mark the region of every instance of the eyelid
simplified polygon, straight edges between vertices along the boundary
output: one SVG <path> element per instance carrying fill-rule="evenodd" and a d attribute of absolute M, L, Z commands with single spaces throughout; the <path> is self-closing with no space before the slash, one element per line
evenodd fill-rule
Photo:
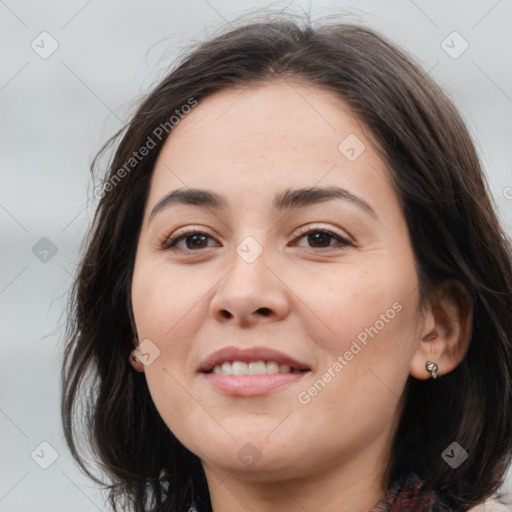
<path fill-rule="evenodd" d="M 168 244 L 172 242 L 177 242 L 180 237 L 189 235 L 194 234 L 203 234 L 208 236 L 213 239 L 215 238 L 209 231 L 208 229 L 203 226 L 195 225 L 190 225 L 182 228 L 178 228 L 169 235 L 164 236 L 162 240 L 160 240 L 158 244 L 160 248 L 165 249 Z"/>
<path fill-rule="evenodd" d="M 209 229 L 203 226 L 197 225 L 187 225 L 187 226 L 180 228 L 177 229 L 170 235 L 166 238 L 176 237 L 190 232 L 203 232 L 206 234 L 212 235 L 209 233 Z"/>
<path fill-rule="evenodd" d="M 355 246 L 355 241 L 349 234 L 345 232 L 341 232 L 336 229 L 329 226 L 324 226 L 318 223 L 310 223 L 297 229 L 294 236 L 299 236 L 308 233 L 312 231 L 321 231 L 330 233 Z"/>
<path fill-rule="evenodd" d="M 159 247 L 163 250 L 170 249 L 177 249 L 175 245 L 188 236 L 192 236 L 194 234 L 202 234 L 214 240 L 215 240 L 215 236 L 210 233 L 208 229 L 201 226 L 190 225 L 176 230 L 170 235 L 165 236 L 159 243 Z M 295 231 L 293 242 L 305 235 L 314 232 L 322 232 L 339 239 L 339 243 L 346 246 L 356 246 L 355 242 L 350 235 L 345 232 L 341 233 L 336 229 L 329 227 L 323 226 L 318 223 L 311 223 L 300 227 Z M 197 252 L 192 250 L 191 252 Z"/>

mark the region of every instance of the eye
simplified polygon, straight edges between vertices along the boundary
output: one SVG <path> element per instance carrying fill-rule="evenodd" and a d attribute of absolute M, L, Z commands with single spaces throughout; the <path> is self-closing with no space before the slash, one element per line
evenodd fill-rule
<path fill-rule="evenodd" d="M 207 242 L 208 238 L 213 239 L 211 236 L 203 232 L 195 230 L 190 230 L 186 231 L 179 231 L 176 233 L 165 239 L 161 246 L 163 250 L 171 249 L 186 250 L 204 249 L 208 247 Z M 182 242 L 183 240 L 185 247 L 177 245 Z"/>
<path fill-rule="evenodd" d="M 353 246 L 354 244 L 340 235 L 327 230 L 308 226 L 298 231 L 300 232 L 299 240 L 305 238 L 310 245 L 309 248 L 315 248 L 323 249 L 340 247 L 349 246 Z M 332 244 L 333 239 L 336 243 Z"/>
<path fill-rule="evenodd" d="M 164 240 L 160 245 L 162 250 L 178 249 L 176 250 L 191 251 L 205 249 L 212 246 L 208 244 L 208 239 L 214 240 L 209 234 L 194 229 L 190 229 L 185 231 L 179 231 Z M 327 230 L 308 226 L 299 230 L 299 237 L 295 239 L 300 240 L 307 237 L 307 241 L 310 245 L 309 248 L 316 249 L 323 249 L 350 246 L 354 244 L 340 235 Z M 332 245 L 332 241 L 338 242 Z M 181 248 L 179 244 L 183 242 Z"/>

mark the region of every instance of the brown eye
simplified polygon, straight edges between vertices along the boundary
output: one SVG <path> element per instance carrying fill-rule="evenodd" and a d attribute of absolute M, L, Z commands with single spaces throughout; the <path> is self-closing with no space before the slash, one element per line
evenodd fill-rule
<path fill-rule="evenodd" d="M 308 243 L 314 247 L 327 247 L 331 245 L 330 243 L 333 238 L 332 235 L 325 232 L 317 232 L 307 235 Z"/>
<path fill-rule="evenodd" d="M 189 231 L 187 232 L 178 234 L 170 237 L 166 240 L 162 246 L 162 249 L 169 249 L 190 250 L 203 249 L 208 247 L 207 239 L 213 239 L 207 234 L 202 232 L 194 231 Z M 185 246 L 178 247 L 178 244 L 183 241 Z"/>
<path fill-rule="evenodd" d="M 353 245 L 352 243 L 340 236 L 327 230 L 311 229 L 302 234 L 299 238 L 300 239 L 306 238 L 310 248 L 315 249 L 326 249 L 326 248 L 339 246 L 340 247 Z M 338 243 L 330 243 L 334 240 L 334 241 Z"/>
<path fill-rule="evenodd" d="M 208 245 L 208 240 L 214 240 L 211 236 L 203 232 L 191 230 L 184 232 L 179 232 L 166 239 L 160 247 L 164 250 L 172 250 L 195 251 L 212 247 L 212 245 Z M 307 239 L 307 247 L 311 249 L 324 249 L 348 246 L 352 246 L 353 244 L 339 235 L 327 230 L 309 229 L 301 234 L 297 240 Z"/>

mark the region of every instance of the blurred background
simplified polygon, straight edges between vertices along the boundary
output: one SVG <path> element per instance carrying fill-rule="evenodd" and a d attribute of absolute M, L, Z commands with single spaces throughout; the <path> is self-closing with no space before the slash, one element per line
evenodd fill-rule
<path fill-rule="evenodd" d="M 60 420 L 60 371 L 67 297 L 95 204 L 89 167 L 93 157 L 104 142 L 128 121 L 140 97 L 156 83 L 183 50 L 256 7 L 310 14 L 313 19 L 328 15 L 365 24 L 382 32 L 414 56 L 452 98 L 466 120 L 478 146 L 496 206 L 507 231 L 512 234 L 512 69 L 509 62 L 512 48 L 512 0 L 440 0 L 336 1 L 326 0 L 275 2 L 247 0 L 151 0 L 147 1 L 91 0 L 6 0 L 0 2 L 0 39 L 3 50 L 0 68 L 1 149 L 0 182 L 0 318 L 2 333 L 0 367 L 0 461 L 0 512 L 92 512 L 108 510 L 104 494 L 78 470 L 65 445 Z M 510 482 L 503 487 L 503 501 L 512 506 L 512 486 Z"/>

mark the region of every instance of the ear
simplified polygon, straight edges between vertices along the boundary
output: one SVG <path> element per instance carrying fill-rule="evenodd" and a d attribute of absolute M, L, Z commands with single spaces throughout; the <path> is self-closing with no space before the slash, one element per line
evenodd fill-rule
<path fill-rule="evenodd" d="M 428 360 L 438 365 L 438 377 L 448 373 L 457 367 L 464 357 L 468 349 L 472 334 L 473 304 L 468 292 L 460 282 L 454 279 L 450 279 L 443 282 L 436 287 L 436 298 L 428 304 L 424 311 L 424 322 L 419 338 L 419 344 L 412 357 L 410 368 L 410 375 L 424 381 L 432 376 L 425 366 Z"/>
<path fill-rule="evenodd" d="M 140 358 L 140 353 L 138 349 L 139 341 L 137 338 L 134 338 L 134 344 L 136 347 L 131 353 L 129 357 L 129 361 L 132 366 L 136 371 L 140 372 L 144 372 L 144 364 L 140 361 L 139 356 Z"/>

